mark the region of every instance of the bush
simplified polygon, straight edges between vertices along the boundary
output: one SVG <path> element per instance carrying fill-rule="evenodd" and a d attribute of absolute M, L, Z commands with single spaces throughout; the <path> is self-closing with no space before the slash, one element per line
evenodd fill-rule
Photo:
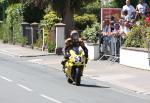
<path fill-rule="evenodd" d="M 59 23 L 61 20 L 62 19 L 58 17 L 56 13 L 57 12 L 51 11 L 43 17 L 45 19 L 41 20 L 41 25 L 43 25 L 44 24 L 47 29 L 51 29 L 52 28 L 54 24 Z"/>
<path fill-rule="evenodd" d="M 55 51 L 55 47 L 56 47 L 55 43 L 51 42 L 48 42 L 48 52 L 51 53 Z"/>
<path fill-rule="evenodd" d="M 93 43 L 97 43 L 98 38 L 97 37 L 97 33 L 99 32 L 100 28 L 100 24 L 97 22 L 95 22 L 91 27 L 87 26 L 87 27 L 81 34 L 83 38 L 87 40 L 87 42 Z"/>
<path fill-rule="evenodd" d="M 141 30 L 142 26 L 134 26 L 131 30 L 127 35 L 125 39 L 125 46 L 128 47 L 141 47 L 141 48 L 145 46 L 143 45 L 144 43 L 144 35 L 142 33 L 142 28 Z"/>
<path fill-rule="evenodd" d="M 76 27 L 81 30 L 83 30 L 88 26 L 86 25 L 91 26 L 96 20 L 97 22 L 97 19 L 95 15 L 93 14 L 85 14 L 83 15 L 75 15 L 74 17 L 75 27 Z"/>
<path fill-rule="evenodd" d="M 18 43 L 22 44 L 20 45 L 22 46 L 26 45 L 28 41 L 27 42 L 27 38 L 20 35 L 21 36 L 17 38 L 20 38 L 18 39 Z"/>
<path fill-rule="evenodd" d="M 2 39 L 4 43 L 8 43 L 10 40 L 11 39 L 9 35 L 10 33 L 9 27 L 8 23 L 4 22 L 3 23 L 0 28 L 0 36 L 1 38 L 0 39 Z"/>
<path fill-rule="evenodd" d="M 147 43 L 148 44 L 149 41 L 150 43 L 150 21 L 145 20 L 147 19 L 147 17 L 144 21 L 144 19 L 142 19 L 136 22 L 136 24 L 127 35 L 125 39 L 125 46 L 128 47 L 135 47 L 146 48 L 148 47 Z"/>

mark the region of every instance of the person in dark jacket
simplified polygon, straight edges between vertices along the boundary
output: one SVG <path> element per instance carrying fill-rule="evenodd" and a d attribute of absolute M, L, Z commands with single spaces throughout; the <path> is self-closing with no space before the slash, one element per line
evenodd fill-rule
<path fill-rule="evenodd" d="M 69 58 L 70 56 L 69 52 L 72 48 L 73 50 L 73 47 L 81 47 L 83 50 L 85 54 L 86 60 L 86 64 L 88 61 L 88 50 L 85 45 L 81 38 L 80 39 L 79 34 L 77 30 L 72 30 L 70 34 L 70 37 L 69 38 L 65 40 L 65 47 L 63 49 L 64 59 L 61 64 L 63 65 L 63 71 L 65 68 L 65 64 Z"/>

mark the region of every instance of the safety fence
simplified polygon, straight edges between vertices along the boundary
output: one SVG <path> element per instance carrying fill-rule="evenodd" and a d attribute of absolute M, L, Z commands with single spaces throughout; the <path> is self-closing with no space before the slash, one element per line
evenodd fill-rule
<path fill-rule="evenodd" d="M 108 60 L 112 62 L 118 62 L 119 60 L 120 48 L 123 44 L 123 40 L 122 36 L 106 36 L 100 35 L 99 38 L 99 43 L 100 47 L 99 45 L 100 49 L 99 47 L 100 52 L 100 56 L 99 60 L 105 60 L 103 59 Z"/>

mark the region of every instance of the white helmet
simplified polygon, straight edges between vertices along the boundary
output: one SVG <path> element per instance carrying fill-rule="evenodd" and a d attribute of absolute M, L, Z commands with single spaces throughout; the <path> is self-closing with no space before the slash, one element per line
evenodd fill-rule
<path fill-rule="evenodd" d="M 78 42 L 79 40 L 79 35 L 78 31 L 74 30 L 72 32 L 71 30 L 70 37 L 72 38 L 73 42 Z"/>

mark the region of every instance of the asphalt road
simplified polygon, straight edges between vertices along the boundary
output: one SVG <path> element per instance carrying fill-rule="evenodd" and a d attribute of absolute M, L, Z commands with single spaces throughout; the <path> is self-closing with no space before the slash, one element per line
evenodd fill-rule
<path fill-rule="evenodd" d="M 150 97 L 142 94 L 137 94 L 133 92 L 104 82 L 100 82 L 95 80 L 93 80 L 87 77 L 83 77 L 82 80 L 82 85 L 80 86 L 71 85 L 67 83 L 65 76 L 62 71 L 61 71 L 57 69 L 28 62 L 29 60 L 34 58 L 23 59 L 25 58 L 10 57 L 5 55 L 0 54 L 0 102 L 3 103 L 150 103 Z"/>

